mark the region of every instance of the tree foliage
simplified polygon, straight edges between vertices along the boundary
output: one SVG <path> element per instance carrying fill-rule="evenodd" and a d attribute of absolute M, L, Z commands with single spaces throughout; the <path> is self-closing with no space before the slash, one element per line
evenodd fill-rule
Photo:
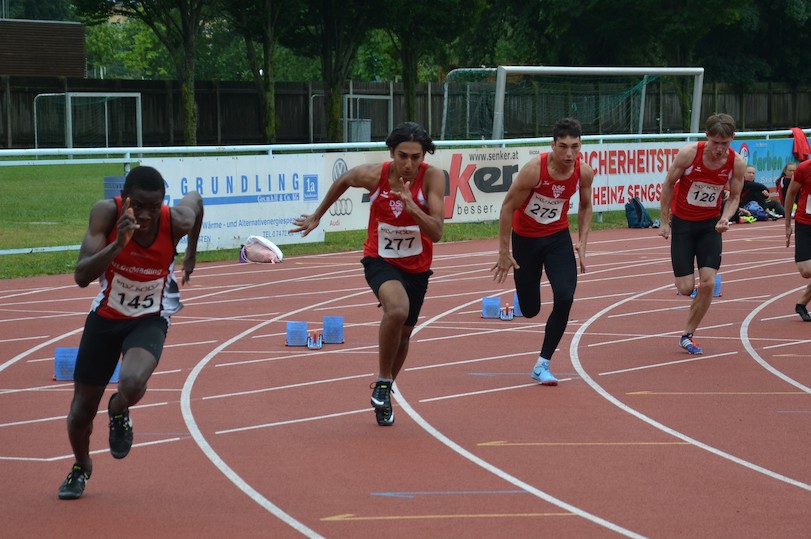
<path fill-rule="evenodd" d="M 91 20 L 100 21 L 113 15 L 140 20 L 150 28 L 167 50 L 174 64 L 176 75 L 180 83 L 184 122 L 184 136 L 186 144 L 195 145 L 197 140 L 197 109 L 195 101 L 196 59 L 196 47 L 204 26 L 210 15 L 205 8 L 212 7 L 211 0 L 72 0 L 79 13 Z"/>
<path fill-rule="evenodd" d="M 347 79 L 404 81 L 406 117 L 414 117 L 413 89 L 419 80 L 439 80 L 453 68 L 502 65 L 647 66 L 704 66 L 706 80 L 736 84 L 743 92 L 764 81 L 811 84 L 811 72 L 804 68 L 811 63 L 811 2 L 805 0 L 582 0 L 576 3 L 516 0 L 440 0 L 406 3 L 383 0 L 375 3 L 349 0 L 11 0 L 10 7 L 12 18 L 75 20 L 79 14 L 86 23 L 106 22 L 113 13 L 130 22 L 113 28 L 88 29 L 87 49 L 90 66 L 104 65 L 104 77 L 177 78 L 181 83 L 184 107 L 186 143 L 195 143 L 194 79 L 199 76 L 223 80 L 254 80 L 263 108 L 268 142 L 275 139 L 273 83 L 279 80 L 312 80 L 324 82 L 328 140 L 341 140 L 341 98 Z"/>
<path fill-rule="evenodd" d="M 324 104 L 327 121 L 327 140 L 340 142 L 343 138 L 341 121 L 343 88 L 352 71 L 359 47 L 365 41 L 370 30 L 375 27 L 378 12 L 362 0 L 306 0 L 301 6 L 283 40 L 286 45 L 305 56 L 315 56 L 320 58 L 325 97 Z"/>

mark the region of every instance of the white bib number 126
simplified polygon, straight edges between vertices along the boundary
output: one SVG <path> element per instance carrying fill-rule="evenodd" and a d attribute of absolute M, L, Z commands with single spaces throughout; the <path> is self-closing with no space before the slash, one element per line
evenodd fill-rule
<path fill-rule="evenodd" d="M 712 207 L 717 206 L 720 194 L 723 188 L 723 185 L 716 185 L 698 181 L 693 181 L 687 194 L 687 202 L 691 205 L 703 207 Z"/>

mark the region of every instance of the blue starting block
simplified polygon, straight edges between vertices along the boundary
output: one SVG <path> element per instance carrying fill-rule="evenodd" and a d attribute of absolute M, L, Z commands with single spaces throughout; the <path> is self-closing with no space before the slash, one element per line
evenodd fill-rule
<path fill-rule="evenodd" d="M 328 344 L 342 344 L 344 341 L 344 316 L 324 316 L 323 321 L 323 343 Z"/>
<path fill-rule="evenodd" d="M 722 282 L 720 272 L 716 276 L 715 284 L 713 290 L 713 297 L 718 297 L 722 296 L 721 289 L 721 282 Z M 690 297 L 695 297 L 697 293 L 697 289 L 696 287 L 690 295 Z M 699 284 L 698 286 L 700 286 L 700 282 Z"/>
<path fill-rule="evenodd" d="M 75 366 L 79 348 L 75 347 L 57 347 L 55 350 L 55 356 L 53 381 L 73 381 Z M 119 361 L 111 377 L 109 383 L 118 383 L 120 372 L 121 362 Z"/>
<path fill-rule="evenodd" d="M 286 346 L 307 346 L 309 337 L 307 327 L 307 322 L 295 321 L 288 321 L 286 325 Z"/>
<path fill-rule="evenodd" d="M 500 297 L 495 297 L 485 296 L 482 300 L 482 311 L 481 318 L 500 318 L 501 302 Z"/>
<path fill-rule="evenodd" d="M 513 308 L 514 312 L 514 316 L 519 317 L 523 317 L 523 314 L 520 308 L 519 300 L 518 297 L 517 292 L 514 292 L 514 300 L 513 302 L 514 306 Z"/>

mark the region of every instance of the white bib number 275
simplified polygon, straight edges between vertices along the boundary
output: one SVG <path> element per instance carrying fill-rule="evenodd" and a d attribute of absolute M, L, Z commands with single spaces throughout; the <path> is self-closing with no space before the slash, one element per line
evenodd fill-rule
<path fill-rule="evenodd" d="M 158 312 L 161 306 L 160 302 L 163 283 L 163 278 L 150 281 L 134 281 L 114 273 L 109 297 L 108 306 L 128 317 L 137 317 L 147 314 Z"/>
<path fill-rule="evenodd" d="M 533 192 L 532 196 L 525 209 L 526 214 L 540 224 L 548 224 L 559 220 L 563 211 L 564 205 L 569 201 L 564 198 L 552 198 L 541 195 L 537 192 Z"/>

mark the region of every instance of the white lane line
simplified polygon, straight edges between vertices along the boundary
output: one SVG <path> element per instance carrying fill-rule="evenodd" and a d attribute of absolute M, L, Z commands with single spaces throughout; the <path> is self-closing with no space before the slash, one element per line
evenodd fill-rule
<path fill-rule="evenodd" d="M 491 464 L 460 445 L 438 430 L 425 420 L 409 403 L 402 392 L 397 388 L 394 398 L 406 413 L 424 430 L 436 439 L 461 456 L 503 480 L 545 501 L 624 536 L 636 538 L 644 537 L 634 532 L 570 504 L 551 495 Z M 412 335 L 418 332 L 432 323 L 458 310 L 468 307 L 479 300 L 465 303 L 437 315 L 414 328 Z"/>
<path fill-rule="evenodd" d="M 50 457 L 26 457 L 0 456 L 0 461 L 11 461 L 34 462 L 53 462 L 61 460 L 71 460 L 75 458 L 73 454 Z M 167 439 L 157 440 L 146 442 L 134 443 L 131 447 L 146 447 L 156 445 L 181 441 L 183 437 L 173 437 Z M 100 449 L 88 452 L 92 455 L 104 454 L 109 452 L 109 449 Z"/>
<path fill-rule="evenodd" d="M 703 361 L 716 358 L 739 354 L 735 351 L 710 355 L 693 356 L 688 359 L 679 360 L 661 363 L 647 365 L 630 368 L 598 373 L 599 376 L 603 376 L 637 371 L 655 368 L 664 367 L 681 364 L 699 361 Z"/>
<path fill-rule="evenodd" d="M 741 325 L 740 332 L 740 337 L 744 347 L 753 359 L 768 371 L 785 382 L 807 393 L 811 393 L 811 388 L 788 376 L 775 368 L 763 359 L 757 352 L 751 344 L 748 334 L 751 321 L 755 318 L 760 311 L 772 303 L 789 295 L 798 292 L 806 287 L 802 286 L 784 293 L 776 296 L 764 302 L 750 312 Z"/>
<path fill-rule="evenodd" d="M 590 325 L 615 308 L 623 304 L 650 293 L 657 292 L 668 288 L 673 285 L 667 285 L 661 287 L 641 292 L 631 297 L 617 302 L 608 306 L 596 313 L 581 326 L 575 334 L 570 345 L 570 358 L 575 369 L 582 379 L 596 392 L 605 399 L 623 411 L 664 432 L 720 457 L 766 476 L 786 483 L 811 492 L 811 485 L 780 474 L 699 441 L 685 434 L 675 430 L 624 404 L 598 384 L 586 371 L 581 364 L 578 349 L 582 337 Z"/>
<path fill-rule="evenodd" d="M 296 419 L 280 421 L 266 424 L 261 424 L 216 431 L 215 434 L 220 435 L 266 428 L 296 424 L 322 420 L 363 413 L 367 414 L 371 413 L 371 408 L 367 408 L 335 413 Z"/>
<path fill-rule="evenodd" d="M 303 535 L 308 537 L 321 539 L 321 535 L 290 515 L 254 488 L 232 468 L 225 461 L 212 447 L 200 429 L 197 423 L 191 407 L 191 394 L 198 377 L 207 364 L 224 349 L 262 328 L 272 323 L 301 312 L 327 304 L 345 300 L 369 292 L 365 290 L 312 305 L 307 304 L 301 308 L 270 319 L 253 326 L 223 342 L 212 350 L 195 365 L 186 380 L 181 395 L 181 409 L 184 420 L 194 441 L 214 466 L 230 481 L 253 501 Z"/>
<path fill-rule="evenodd" d="M 327 379 L 292 384 L 239 392 L 233 392 L 216 395 L 212 395 L 201 398 L 200 400 L 211 400 L 256 394 L 266 393 L 268 392 L 323 384 L 371 377 L 376 375 L 373 373 L 363 373 L 363 374 Z"/>

